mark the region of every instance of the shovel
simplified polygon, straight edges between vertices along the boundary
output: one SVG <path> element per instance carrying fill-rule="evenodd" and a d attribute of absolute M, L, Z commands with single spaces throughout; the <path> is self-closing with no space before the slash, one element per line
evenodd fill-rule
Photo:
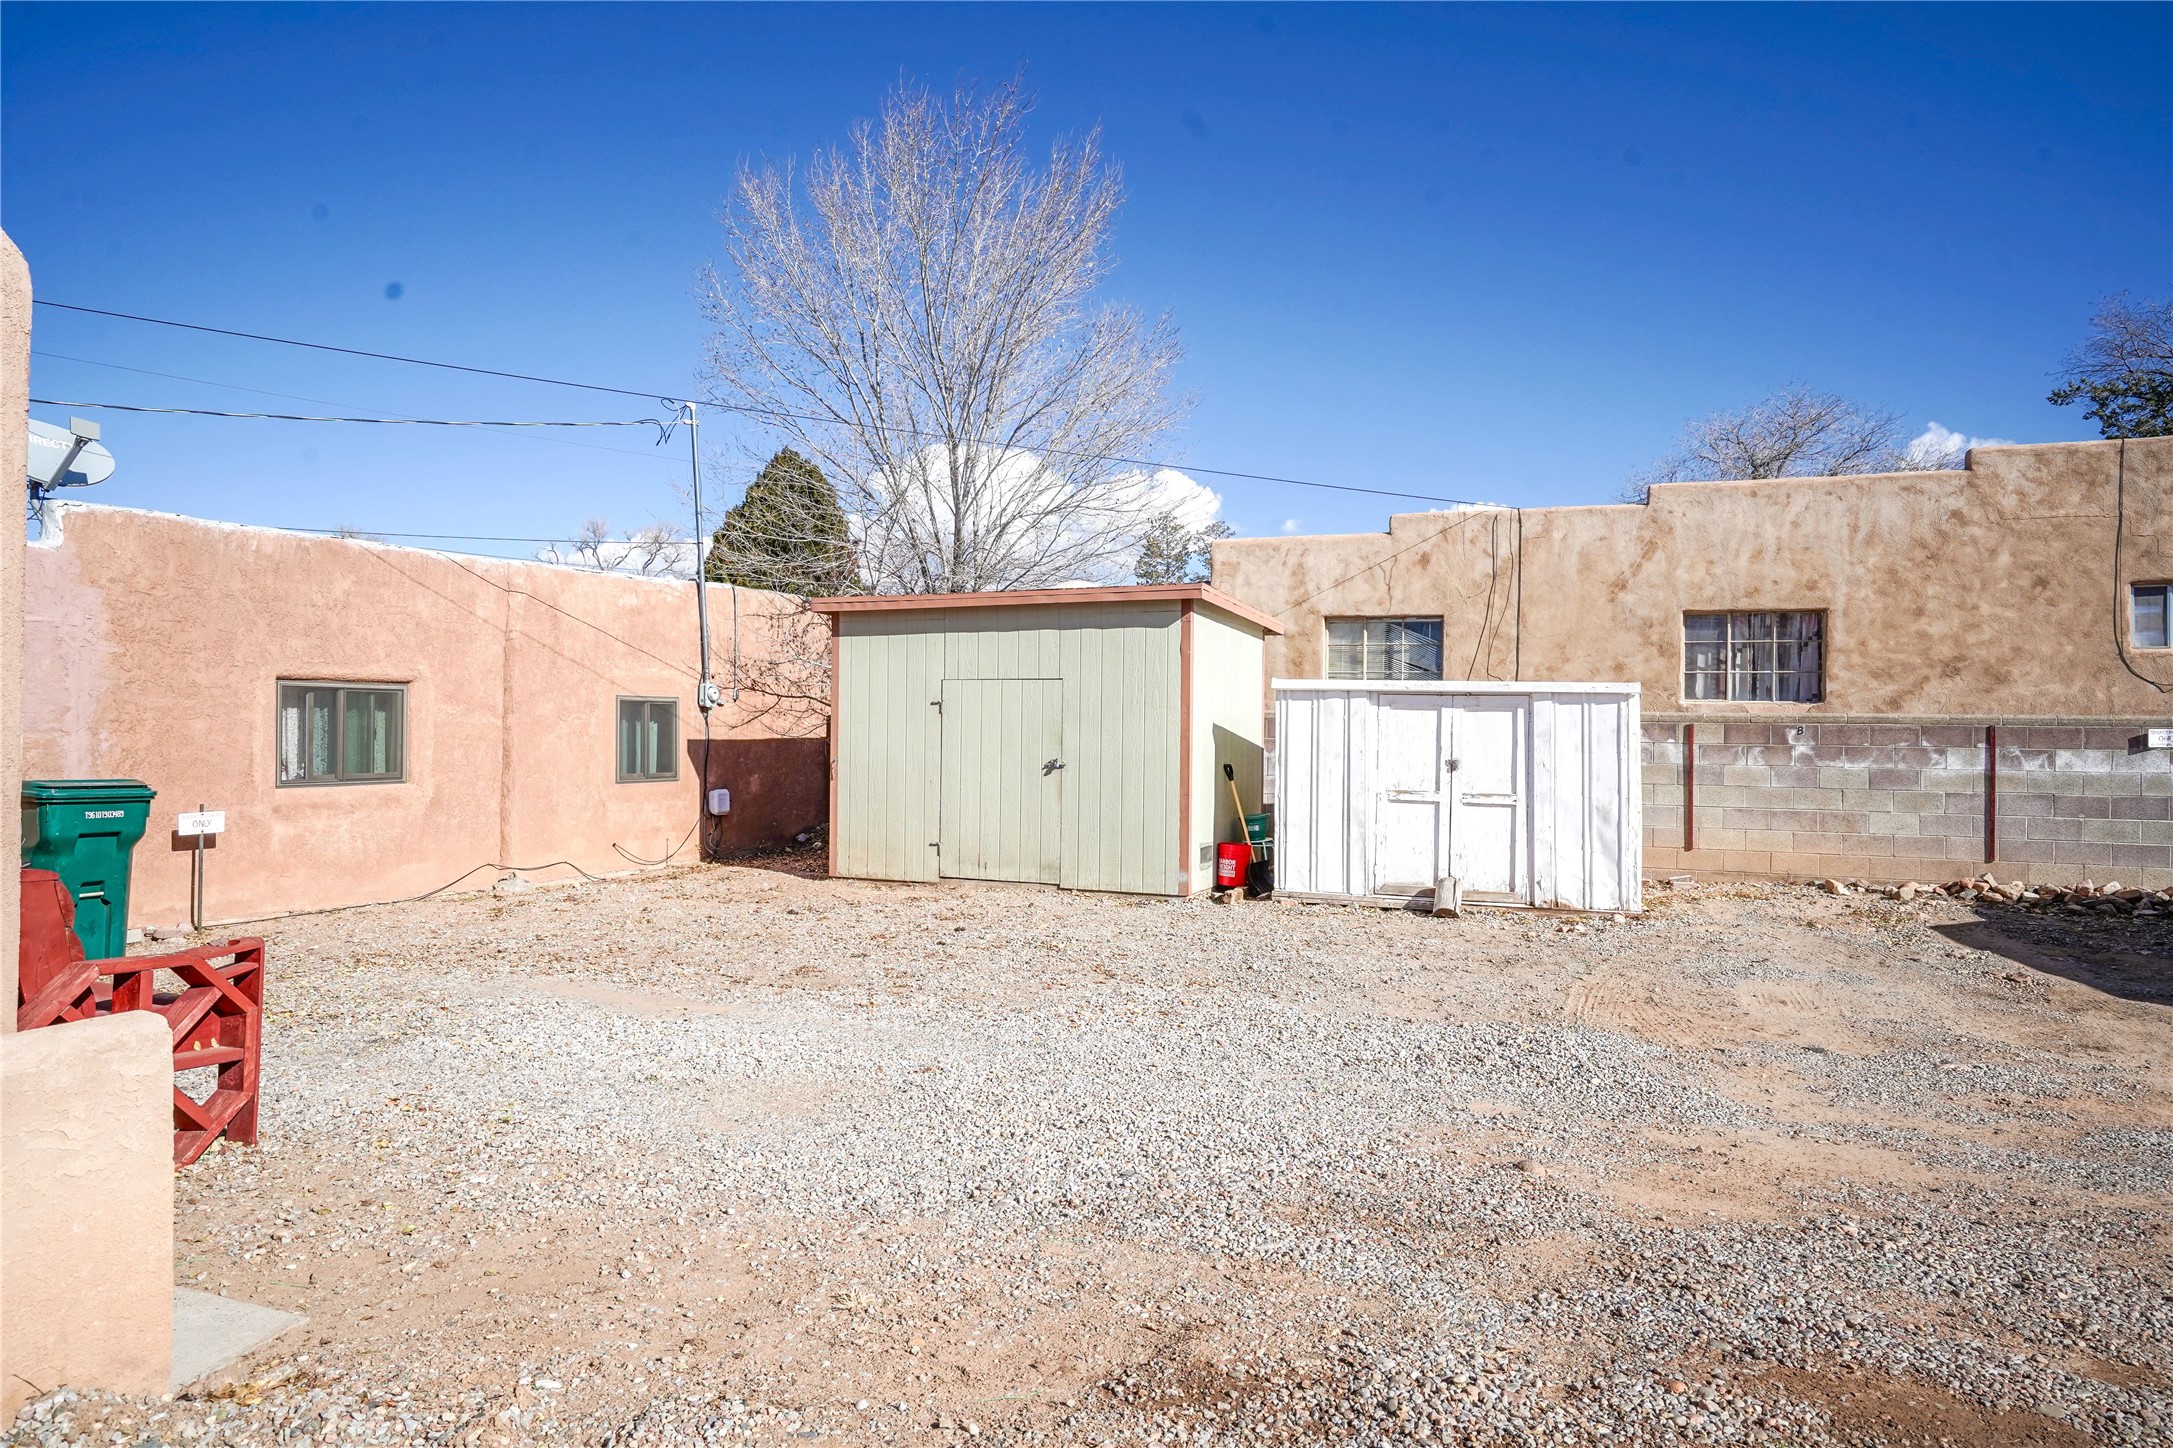
<path fill-rule="evenodd" d="M 1248 857 L 1254 860 L 1258 860 L 1258 848 L 1251 840 L 1250 832 L 1246 827 L 1246 818 L 1242 802 L 1234 778 L 1234 767 L 1228 763 L 1223 763 L 1222 769 L 1229 786 L 1236 812 L 1237 822 L 1248 846 Z"/>

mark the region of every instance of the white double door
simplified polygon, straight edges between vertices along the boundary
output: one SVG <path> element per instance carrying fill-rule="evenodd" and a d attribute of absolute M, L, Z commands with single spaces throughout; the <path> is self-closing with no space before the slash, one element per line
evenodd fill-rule
<path fill-rule="evenodd" d="M 1524 863 L 1529 830 L 1527 773 L 1528 699 L 1519 696 L 1382 694 L 1377 696 L 1374 773 L 1372 882 L 1374 894 L 1403 895 L 1432 891 L 1441 876 L 1457 877 L 1466 898 L 1522 902 L 1530 896 Z"/>

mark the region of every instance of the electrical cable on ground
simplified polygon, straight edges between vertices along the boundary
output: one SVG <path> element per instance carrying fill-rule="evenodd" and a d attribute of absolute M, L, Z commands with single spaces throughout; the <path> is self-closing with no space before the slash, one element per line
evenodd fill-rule
<path fill-rule="evenodd" d="M 374 901 L 310 910 L 302 910 L 258 917 L 251 917 L 217 922 L 216 928 L 281 920 L 420 902 L 452 889 L 475 874 L 488 869 L 504 870 L 510 873 L 531 873 L 562 866 L 573 870 L 588 881 L 605 884 L 608 877 L 594 875 L 570 861 L 560 860 L 537 866 L 510 866 L 489 862 L 475 866 L 442 885 L 419 894 L 382 901 Z"/>
<path fill-rule="evenodd" d="M 677 845 L 662 858 L 654 860 L 639 856 L 614 843 L 610 847 L 623 858 L 642 866 L 659 866 L 669 863 L 686 845 L 700 827 L 699 819 Z"/>

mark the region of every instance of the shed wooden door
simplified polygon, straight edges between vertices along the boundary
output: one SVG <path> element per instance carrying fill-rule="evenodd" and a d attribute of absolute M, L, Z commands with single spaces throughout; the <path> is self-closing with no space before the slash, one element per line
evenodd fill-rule
<path fill-rule="evenodd" d="M 1443 871 L 1444 816 L 1442 778 L 1448 750 L 1448 712 L 1439 696 L 1406 696 L 1378 695 L 1373 821 L 1375 836 L 1372 868 L 1373 894 L 1410 895 L 1432 890 Z"/>
<path fill-rule="evenodd" d="M 1405 897 L 1432 891 L 1441 875 L 1455 875 L 1467 896 L 1501 903 L 1527 899 L 1528 871 L 1522 866 L 1529 835 L 1529 795 L 1526 789 L 1528 700 L 1518 696 L 1409 694 L 1382 693 L 1376 696 L 1371 894 Z"/>
<path fill-rule="evenodd" d="M 1528 894 L 1526 872 L 1522 867 L 1528 837 L 1529 796 L 1526 787 L 1528 702 L 1521 696 L 1464 695 L 1450 700 L 1449 868 L 1468 897 L 1504 902 L 1525 900 Z"/>
<path fill-rule="evenodd" d="M 942 691 L 939 872 L 944 877 L 1058 884 L 1063 835 L 1062 681 L 1053 679 L 946 679 Z"/>

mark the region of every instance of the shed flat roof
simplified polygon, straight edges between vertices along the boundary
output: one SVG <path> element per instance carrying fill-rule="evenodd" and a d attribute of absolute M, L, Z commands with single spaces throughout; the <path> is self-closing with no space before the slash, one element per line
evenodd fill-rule
<path fill-rule="evenodd" d="M 1279 619 L 1201 583 L 1041 589 L 937 594 L 848 596 L 810 599 L 810 607 L 816 612 L 832 614 L 873 611 L 938 610 L 967 607 L 1036 606 L 1101 603 L 1190 601 L 1210 606 L 1278 635 L 1286 631 Z"/>
<path fill-rule="evenodd" d="M 1274 678 L 1270 683 L 1273 692 L 1362 692 L 1406 695 L 1447 694 L 1527 695 L 1596 694 L 1641 695 L 1641 686 L 1636 682 L 1460 680 L 1388 681 L 1383 680 Z"/>

